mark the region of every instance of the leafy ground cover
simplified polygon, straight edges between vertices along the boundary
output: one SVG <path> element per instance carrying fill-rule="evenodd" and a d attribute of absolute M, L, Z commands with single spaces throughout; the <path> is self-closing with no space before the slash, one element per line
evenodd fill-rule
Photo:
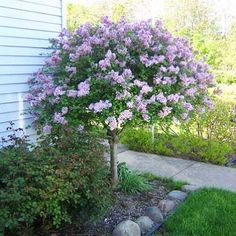
<path fill-rule="evenodd" d="M 236 235 L 236 194 L 232 192 L 216 189 L 211 188 L 209 189 L 203 189 L 190 195 L 186 201 L 177 210 L 164 224 L 160 232 L 156 233 L 155 236 L 214 236 L 232 236 Z"/>

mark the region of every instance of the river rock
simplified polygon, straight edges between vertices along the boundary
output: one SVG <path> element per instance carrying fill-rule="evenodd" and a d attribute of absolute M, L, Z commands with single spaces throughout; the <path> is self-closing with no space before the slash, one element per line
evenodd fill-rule
<path fill-rule="evenodd" d="M 152 207 L 147 207 L 146 212 L 145 210 L 145 215 L 149 217 L 150 219 L 156 223 L 162 223 L 163 221 L 163 216 L 159 208 L 154 206 Z"/>
<path fill-rule="evenodd" d="M 175 201 L 167 199 L 165 200 L 161 200 L 158 205 L 159 209 L 165 214 L 167 214 L 173 210 L 175 210 L 173 209 L 177 206 L 176 205 Z"/>
<path fill-rule="evenodd" d="M 148 216 L 143 216 L 139 217 L 136 221 L 136 222 L 139 226 L 141 230 L 141 233 L 144 234 L 145 234 L 150 231 L 155 224 Z"/>
<path fill-rule="evenodd" d="M 185 192 L 177 190 L 175 190 L 171 191 L 169 194 L 168 192 L 167 199 L 177 201 L 184 201 L 186 199 L 187 195 Z"/>
<path fill-rule="evenodd" d="M 140 228 L 138 224 L 130 220 L 127 220 L 120 222 L 115 228 L 112 233 L 112 236 L 141 236 L 141 232 Z"/>

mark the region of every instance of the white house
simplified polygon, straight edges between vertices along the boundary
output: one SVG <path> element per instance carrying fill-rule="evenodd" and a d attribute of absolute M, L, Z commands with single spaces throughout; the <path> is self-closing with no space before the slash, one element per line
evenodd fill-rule
<path fill-rule="evenodd" d="M 48 39 L 56 37 L 65 25 L 65 0 L 0 0 L 0 137 L 5 136 L 7 133 L 6 128 L 10 121 L 14 121 L 16 127 L 25 127 L 29 125 L 31 121 L 30 115 L 22 115 L 27 109 L 27 105 L 23 100 L 24 96 L 28 90 L 27 81 L 30 75 L 38 69 L 43 63 L 45 59 L 45 55 L 39 55 L 48 51 L 47 47 L 50 45 Z M 33 130 L 27 130 L 28 134 L 32 136 L 34 135 Z"/>

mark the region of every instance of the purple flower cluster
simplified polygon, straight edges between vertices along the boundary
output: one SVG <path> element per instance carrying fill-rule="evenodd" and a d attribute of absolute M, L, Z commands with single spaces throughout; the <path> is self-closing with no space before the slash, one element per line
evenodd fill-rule
<path fill-rule="evenodd" d="M 89 94 L 90 88 L 89 81 L 87 80 L 78 84 L 78 90 L 77 95 L 78 97 L 87 96 L 85 95 Z"/>
<path fill-rule="evenodd" d="M 105 124 L 108 125 L 109 129 L 112 131 L 118 128 L 118 123 L 115 117 L 114 116 L 110 116 L 105 119 Z"/>
<path fill-rule="evenodd" d="M 99 113 L 103 111 L 104 109 L 108 109 L 108 108 L 112 107 L 112 103 L 107 100 L 103 101 L 101 99 L 100 101 L 95 103 L 91 103 L 88 108 L 94 112 L 95 113 Z"/>
<path fill-rule="evenodd" d="M 118 119 L 118 123 L 121 125 L 123 123 L 127 120 L 132 120 L 133 114 L 130 110 L 125 110 L 121 112 Z"/>
<path fill-rule="evenodd" d="M 212 109 L 213 104 L 208 95 L 208 87 L 214 86 L 214 80 L 207 65 L 201 61 L 197 61 L 194 56 L 193 51 L 186 40 L 181 38 L 176 38 L 163 27 L 161 22 L 157 21 L 154 26 L 151 21 L 144 21 L 132 23 L 128 22 L 124 19 L 117 23 L 113 23 L 108 17 L 104 17 L 98 27 L 90 24 L 85 24 L 81 26 L 73 33 L 63 30 L 58 39 L 53 40 L 53 45 L 56 49 L 46 63 L 45 67 L 33 75 L 29 82 L 30 86 L 30 93 L 25 97 L 31 106 L 32 114 L 36 114 L 35 120 L 44 125 L 42 129 L 44 133 L 50 133 L 54 123 L 65 125 L 69 122 L 64 117 L 80 117 L 79 119 L 88 119 L 89 115 L 96 118 L 96 122 L 100 119 L 100 124 L 105 124 L 113 131 L 121 128 L 124 124 L 137 118 L 147 122 L 160 119 L 176 120 L 181 119 L 187 120 L 191 112 L 204 112 L 206 108 Z M 78 120 L 77 124 L 84 124 L 83 121 Z M 49 103 L 54 109 L 49 109 Z"/>
<path fill-rule="evenodd" d="M 166 117 L 167 116 L 171 113 L 172 109 L 173 108 L 169 107 L 165 106 L 166 107 L 163 107 L 161 111 L 158 112 L 158 116 L 162 118 Z"/>
<path fill-rule="evenodd" d="M 67 122 L 65 118 L 65 116 L 64 118 L 62 113 L 58 113 L 56 112 L 53 117 L 53 121 L 56 123 L 64 125 L 68 123 Z"/>
<path fill-rule="evenodd" d="M 42 130 L 42 131 L 45 135 L 50 134 L 51 134 L 52 126 L 50 125 L 45 125 Z"/>

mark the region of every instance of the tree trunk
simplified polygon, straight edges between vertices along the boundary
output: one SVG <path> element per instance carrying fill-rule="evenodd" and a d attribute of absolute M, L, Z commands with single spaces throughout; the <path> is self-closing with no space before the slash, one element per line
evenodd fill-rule
<path fill-rule="evenodd" d="M 118 182 L 118 174 L 117 167 L 118 157 L 117 155 L 118 137 L 115 133 L 112 133 L 110 139 L 109 138 L 110 152 L 110 164 L 112 179 L 112 186 L 115 188 Z"/>

